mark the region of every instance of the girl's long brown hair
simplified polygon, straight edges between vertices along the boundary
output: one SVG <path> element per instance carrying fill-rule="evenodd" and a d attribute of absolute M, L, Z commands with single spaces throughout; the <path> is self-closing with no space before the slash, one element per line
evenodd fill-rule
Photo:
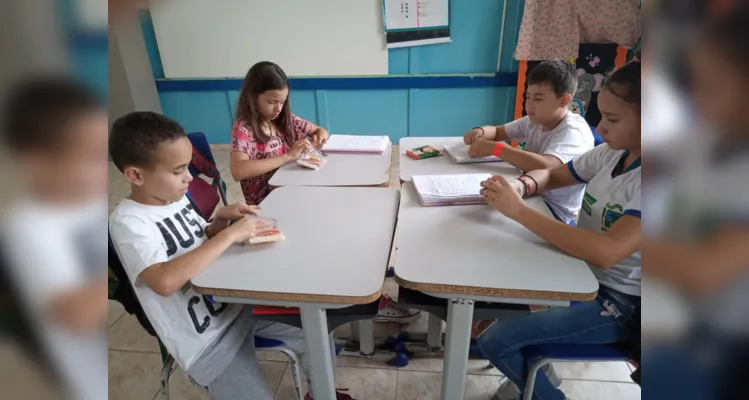
<path fill-rule="evenodd" d="M 289 89 L 288 80 L 286 74 L 277 64 L 267 61 L 263 61 L 252 66 L 244 79 L 239 95 L 237 107 L 237 119 L 249 125 L 255 139 L 261 143 L 266 143 L 272 138 L 262 132 L 262 118 L 257 109 L 256 103 L 259 95 L 268 90 L 278 90 Z M 280 113 L 274 122 L 283 142 L 290 146 L 294 143 L 294 131 L 290 105 L 290 92 Z"/>

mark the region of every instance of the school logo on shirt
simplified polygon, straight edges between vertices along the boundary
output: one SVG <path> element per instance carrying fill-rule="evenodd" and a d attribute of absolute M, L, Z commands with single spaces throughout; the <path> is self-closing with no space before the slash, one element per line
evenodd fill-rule
<path fill-rule="evenodd" d="M 582 205 L 581 206 L 582 210 L 588 214 L 590 216 L 592 216 L 592 208 L 591 210 L 592 205 L 596 203 L 597 199 L 595 198 L 587 192 L 585 192 Z"/>
<path fill-rule="evenodd" d="M 603 231 L 607 231 L 619 218 L 623 216 L 623 208 L 620 204 L 615 204 L 607 203 L 603 210 L 602 215 L 602 227 Z"/>

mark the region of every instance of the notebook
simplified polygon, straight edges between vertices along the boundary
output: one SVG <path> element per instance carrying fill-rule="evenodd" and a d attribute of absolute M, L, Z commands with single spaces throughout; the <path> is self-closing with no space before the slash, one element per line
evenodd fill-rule
<path fill-rule="evenodd" d="M 484 204 L 485 200 L 479 193 L 481 189 L 480 183 L 485 180 L 491 178 L 491 174 L 462 174 L 440 175 L 416 175 L 411 178 L 413 183 L 421 204 L 425 206 L 454 205 L 461 205 Z"/>
<path fill-rule="evenodd" d="M 495 156 L 479 157 L 473 157 L 469 156 L 468 151 L 469 146 L 462 144 L 456 144 L 452 145 L 444 145 L 444 151 L 455 163 L 460 164 L 476 163 L 497 162 L 504 161 L 499 158 Z"/>
<path fill-rule="evenodd" d="M 331 135 L 322 150 L 328 153 L 343 153 L 366 154 L 382 154 L 386 149 L 390 139 L 386 136 L 333 135 Z"/>

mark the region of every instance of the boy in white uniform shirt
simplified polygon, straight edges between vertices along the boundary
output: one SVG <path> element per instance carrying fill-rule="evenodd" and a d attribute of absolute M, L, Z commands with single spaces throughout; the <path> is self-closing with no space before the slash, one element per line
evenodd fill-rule
<path fill-rule="evenodd" d="M 590 128 L 584 118 L 569 111 L 568 106 L 578 86 L 573 64 L 562 60 L 543 61 L 532 71 L 528 79 L 529 86 L 526 91 L 526 116 L 501 126 L 487 126 L 477 127 L 464 134 L 464 143 L 469 146 L 469 155 L 473 157 L 482 157 L 494 155 L 523 171 L 551 168 L 566 163 L 594 148 L 594 139 Z M 575 184 L 571 186 L 551 190 L 541 195 L 557 218 L 566 223 L 573 223 L 581 204 L 585 184 Z M 408 323 L 418 318 L 418 313 L 390 299 L 374 320 L 378 322 L 391 322 Z M 517 149 L 506 145 L 508 138 L 525 143 L 524 150 Z M 480 330 L 478 323 L 475 327 Z"/>
<path fill-rule="evenodd" d="M 568 106 L 575 93 L 577 85 L 577 78 L 572 64 L 562 60 L 549 60 L 541 63 L 529 74 L 526 95 L 527 116 L 500 126 L 486 126 L 474 128 L 464 135 L 464 142 L 470 146 L 469 155 L 476 157 L 482 157 L 494 154 L 524 172 L 540 169 L 551 168 L 566 163 L 594 148 L 594 138 L 590 128 L 584 118 L 569 111 Z M 542 196 L 558 219 L 566 223 L 573 221 L 580 207 L 584 188 L 584 184 L 577 184 L 569 187 L 559 188 L 543 193 Z M 506 139 L 525 143 L 524 150 L 516 149 L 505 144 Z"/>
<path fill-rule="evenodd" d="M 530 172 L 512 181 L 496 176 L 482 183 L 482 192 L 488 203 L 508 217 L 518 222 L 565 253 L 587 262 L 600 284 L 596 299 L 567 308 L 556 307 L 513 319 L 498 321 L 477 338 L 483 354 L 509 379 L 498 390 L 495 399 L 517 399 L 526 383 L 528 361 L 522 352 L 526 346 L 555 343 L 576 344 L 601 344 L 626 342 L 636 329 L 636 310 L 640 302 L 641 263 L 640 154 L 641 139 L 640 96 L 641 79 L 639 62 L 630 62 L 614 72 L 606 81 L 597 101 L 603 118 L 597 129 L 606 143 L 564 165 Z M 587 184 L 578 226 L 574 227 L 548 217 L 528 207 L 522 199 L 552 188 L 566 187 L 576 184 Z M 538 373 L 533 398 L 561 400 L 567 398 L 544 373 Z"/>
<path fill-rule="evenodd" d="M 169 352 L 194 382 L 207 388 L 213 399 L 272 399 L 273 395 L 266 385 L 255 356 L 254 335 L 279 340 L 299 353 L 307 378 L 310 376 L 304 336 L 300 329 L 282 324 L 255 320 L 252 315 L 252 308 L 233 304 L 215 304 L 191 288 L 190 281 L 232 245 L 244 243 L 254 232 L 268 227 L 258 220 L 243 217 L 247 214 L 256 214 L 257 207 L 239 203 L 217 210 L 212 223 L 208 224 L 196 211 L 186 196 L 191 175 L 188 169 L 192 154 L 192 146 L 183 129 L 175 120 L 150 112 L 135 112 L 122 117 L 113 124 L 110 136 L 110 151 L 113 161 L 131 184 L 131 195 L 120 203 L 110 217 L 111 237 L 144 311 L 157 334 Z M 350 400 L 350 396 L 339 393 L 337 399 Z"/>

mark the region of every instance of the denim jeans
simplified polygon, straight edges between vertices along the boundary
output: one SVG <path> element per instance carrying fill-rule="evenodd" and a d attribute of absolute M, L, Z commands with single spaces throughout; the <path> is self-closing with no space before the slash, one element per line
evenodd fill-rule
<path fill-rule="evenodd" d="M 607 344 L 625 341 L 630 337 L 632 326 L 632 314 L 636 304 L 640 301 L 639 297 L 627 295 L 614 290 L 600 286 L 596 300 L 574 304 L 570 308 L 554 307 L 520 317 L 497 321 L 477 339 L 483 353 L 499 371 L 511 380 L 523 391 L 525 387 L 528 370 L 528 363 L 523 353 L 524 347 L 544 343 L 587 344 Z M 536 381 L 533 400 L 563 400 L 566 396 L 551 383 L 543 371 L 539 371 Z"/>

